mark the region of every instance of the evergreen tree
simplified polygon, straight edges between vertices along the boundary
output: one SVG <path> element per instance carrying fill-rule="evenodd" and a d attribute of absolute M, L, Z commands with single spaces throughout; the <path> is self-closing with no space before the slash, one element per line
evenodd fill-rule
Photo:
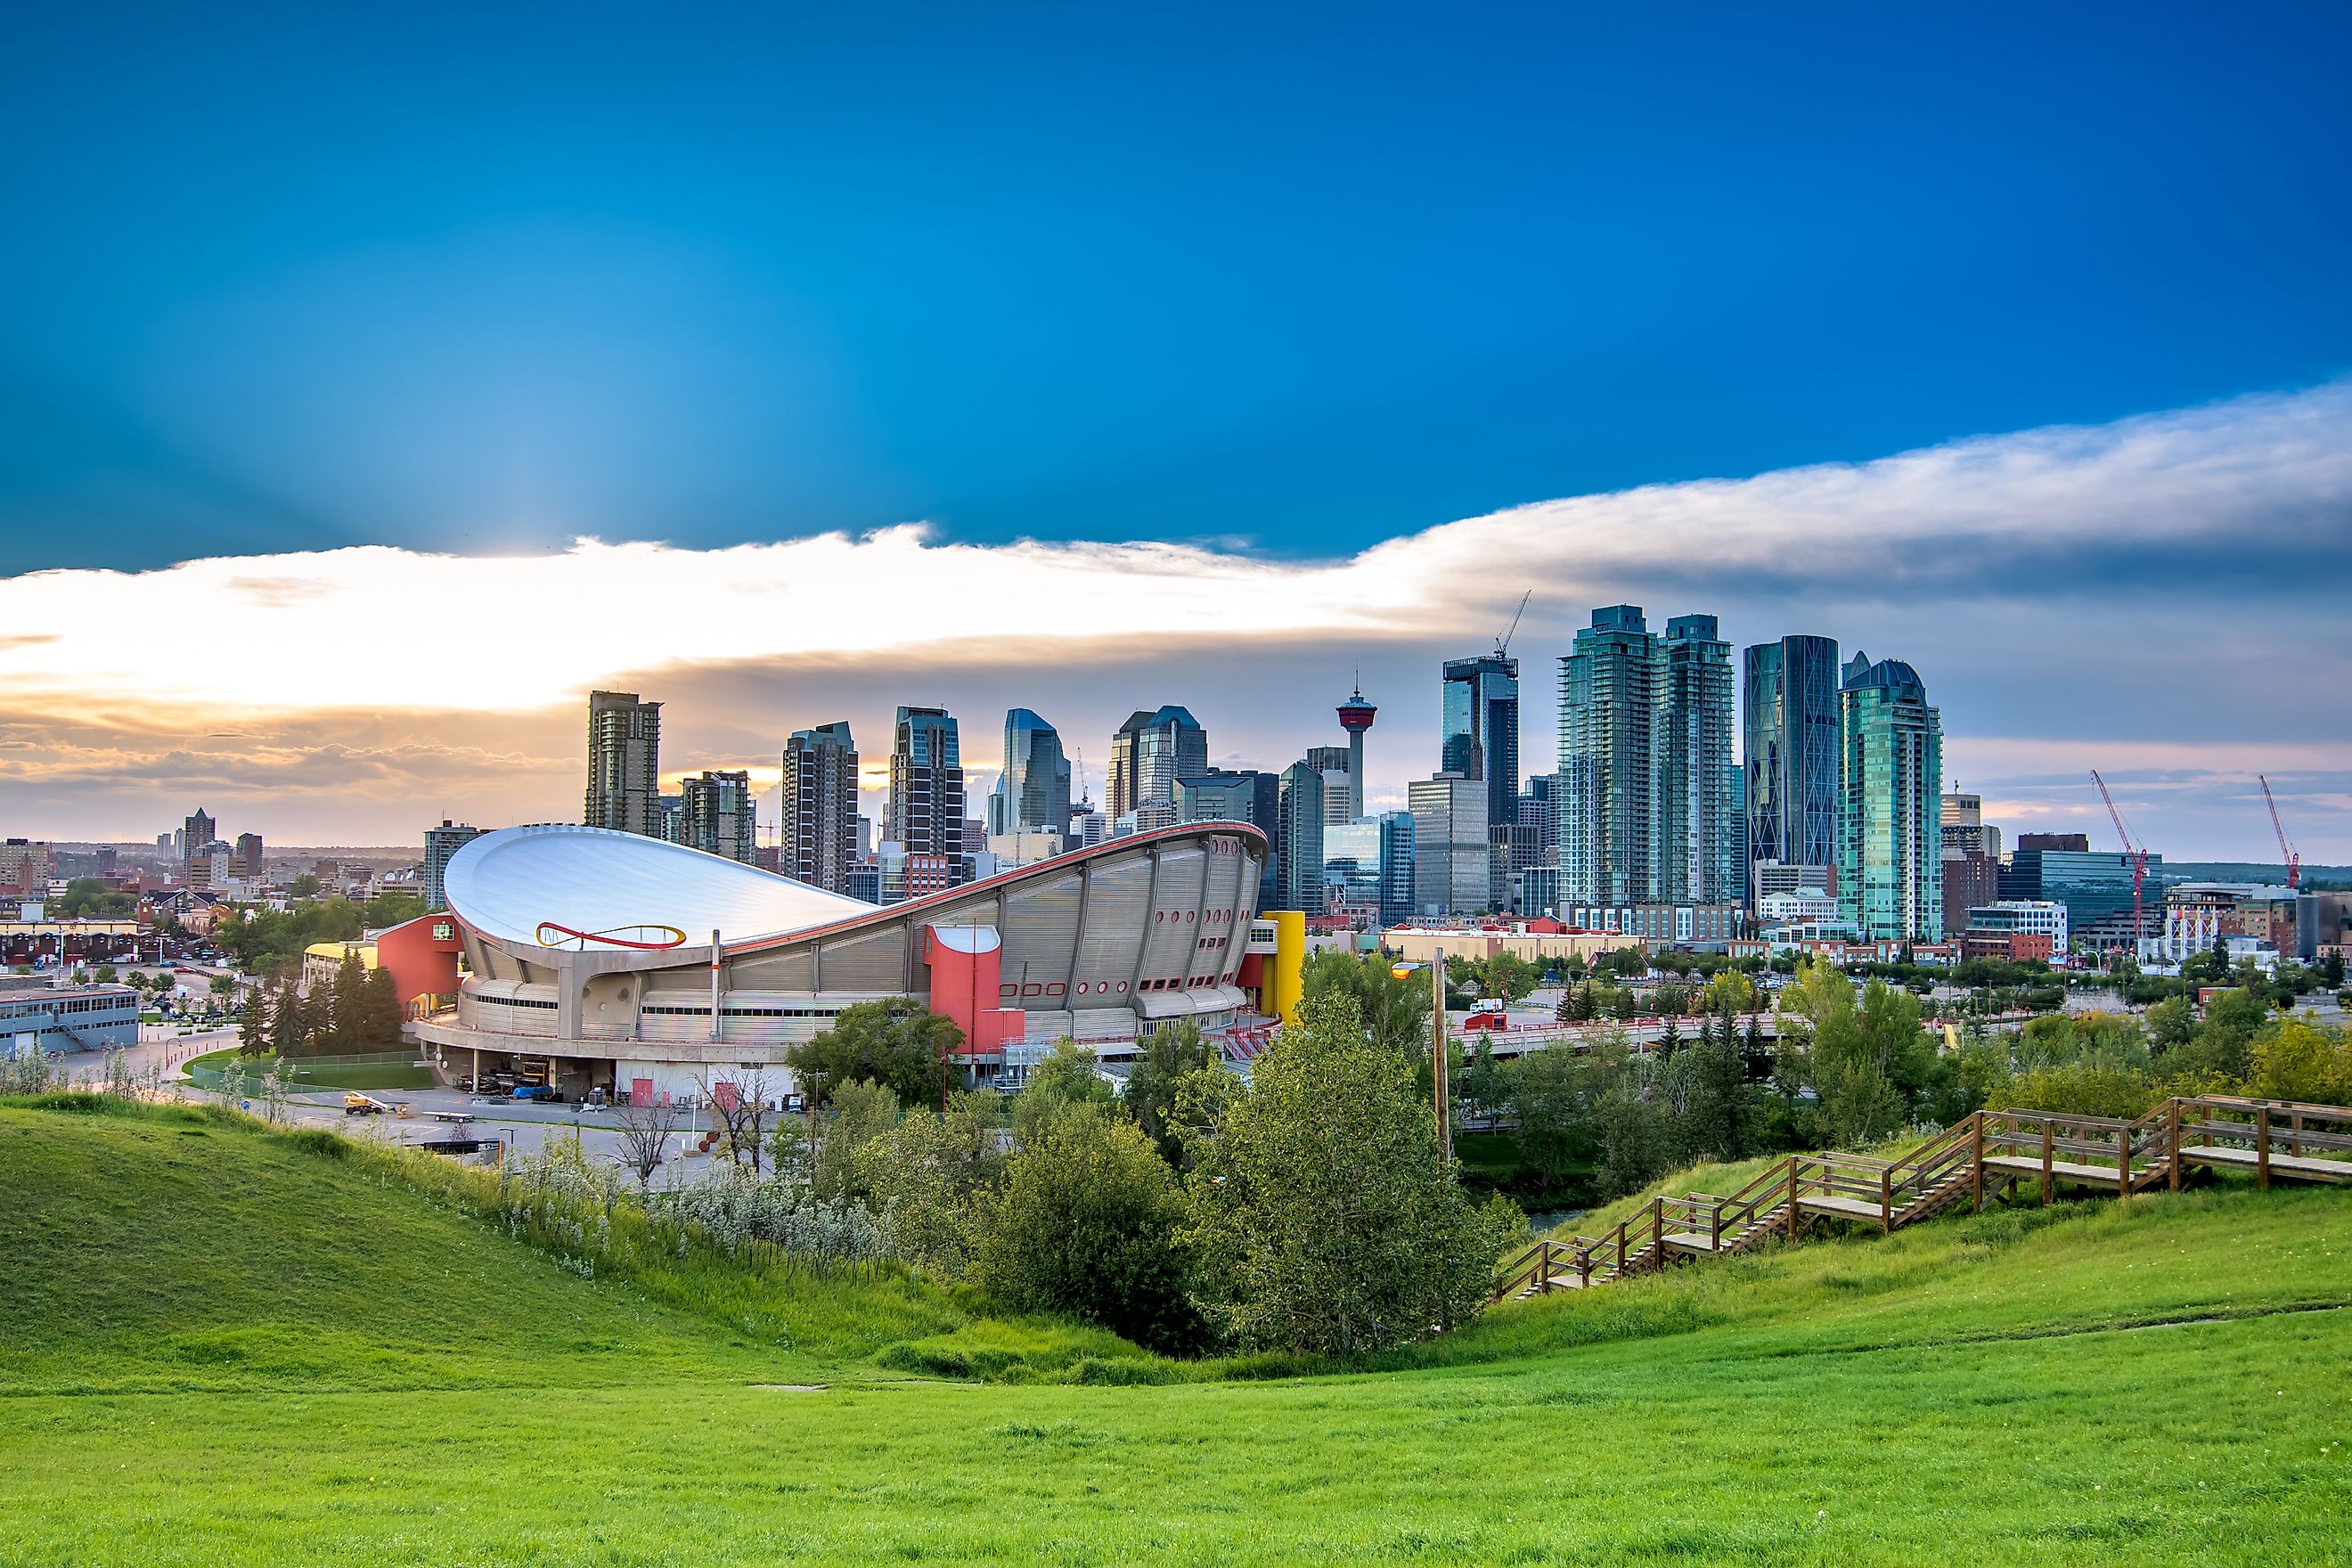
<path fill-rule="evenodd" d="M 281 1057 L 315 1054 L 311 1018 L 312 1008 L 294 982 L 289 980 L 280 986 L 271 1010 L 270 1039 Z"/>
<path fill-rule="evenodd" d="M 239 1026 L 240 1050 L 244 1055 L 257 1056 L 268 1055 L 271 1047 L 271 1029 L 276 1018 L 274 997 L 265 989 L 257 986 L 248 997 Z"/>
<path fill-rule="evenodd" d="M 317 1031 L 324 1037 L 322 1054 L 354 1054 L 367 1048 L 361 1043 L 365 1026 L 365 991 L 368 972 L 356 952 L 347 951 L 334 978 L 322 1028 Z"/>
<path fill-rule="evenodd" d="M 380 968 L 367 973 L 360 994 L 357 1033 L 360 1042 L 355 1048 L 363 1052 L 390 1052 L 401 1049 L 404 1011 L 399 1000 L 394 980 L 390 971 Z"/>
<path fill-rule="evenodd" d="M 1684 1044 L 1677 1022 L 1673 1016 L 1667 1016 L 1656 1045 L 1657 1058 L 1663 1063 L 1671 1062 Z"/>

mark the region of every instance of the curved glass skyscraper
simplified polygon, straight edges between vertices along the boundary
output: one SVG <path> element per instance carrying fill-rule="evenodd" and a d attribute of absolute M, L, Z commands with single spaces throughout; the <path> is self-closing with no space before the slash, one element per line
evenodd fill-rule
<path fill-rule="evenodd" d="M 1071 769 L 1055 727 L 1030 710 L 1016 707 L 1006 713 L 1003 743 L 1003 769 L 988 800 L 988 831 L 1005 836 L 1026 830 L 1047 830 L 1066 836 L 1071 812 Z"/>

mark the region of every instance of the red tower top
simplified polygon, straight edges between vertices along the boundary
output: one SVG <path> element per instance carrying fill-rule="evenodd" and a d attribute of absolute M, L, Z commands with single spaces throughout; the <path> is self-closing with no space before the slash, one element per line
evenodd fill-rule
<path fill-rule="evenodd" d="M 1372 726 L 1377 710 L 1377 707 L 1364 700 L 1359 685 L 1350 699 L 1339 706 L 1337 710 L 1341 728 L 1352 733 L 1365 731 Z"/>

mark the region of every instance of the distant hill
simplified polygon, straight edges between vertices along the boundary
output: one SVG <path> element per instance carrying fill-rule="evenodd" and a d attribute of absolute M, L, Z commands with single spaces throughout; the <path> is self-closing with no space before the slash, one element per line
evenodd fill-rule
<path fill-rule="evenodd" d="M 2165 881 L 2231 881 L 2284 884 L 2285 868 L 2279 863 L 2168 861 L 2162 869 Z M 2306 888 L 2315 883 L 2352 887 L 2352 866 L 2305 864 L 2301 868 L 2301 881 Z"/>

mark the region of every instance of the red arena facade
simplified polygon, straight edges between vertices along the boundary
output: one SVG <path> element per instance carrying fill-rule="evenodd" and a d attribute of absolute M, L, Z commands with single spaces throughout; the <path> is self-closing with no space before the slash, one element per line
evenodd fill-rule
<path fill-rule="evenodd" d="M 861 1001 L 910 995 L 958 1023 L 970 1076 L 987 1081 L 1031 1050 L 1069 1036 L 1116 1057 L 1160 1021 L 1191 1017 L 1209 1031 L 1255 1021 L 1251 936 L 1266 838 L 1247 824 L 1204 821 L 1122 837 L 950 890 L 891 905 L 873 906 L 719 857 L 635 835 L 568 826 L 519 826 L 478 837 L 451 858 L 444 886 L 467 969 L 453 1005 L 410 1026 L 451 1072 L 520 1071 L 573 1099 L 597 1087 L 617 1096 L 696 1094 L 713 1081 L 762 1072 L 772 1087 L 786 1083 L 785 1050 L 823 1032 L 845 1007 Z"/>

